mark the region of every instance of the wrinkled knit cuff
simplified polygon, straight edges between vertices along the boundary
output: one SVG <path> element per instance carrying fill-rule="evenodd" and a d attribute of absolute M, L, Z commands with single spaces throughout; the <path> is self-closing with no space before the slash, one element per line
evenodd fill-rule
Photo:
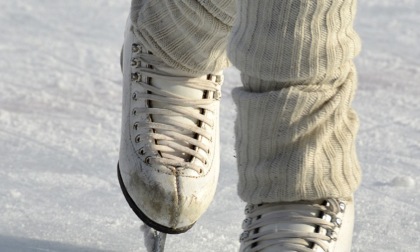
<path fill-rule="evenodd" d="M 241 198 L 247 202 L 253 203 L 306 200 L 334 197 L 347 197 L 354 193 L 360 182 L 361 175 L 355 149 L 355 141 L 358 128 L 358 119 L 351 106 L 357 84 L 356 70 L 352 61 L 360 49 L 360 41 L 353 28 L 356 1 L 350 0 L 267 0 L 263 1 L 243 0 L 238 2 L 239 7 L 238 20 L 234 27 L 228 50 L 228 55 L 235 66 L 242 72 L 241 76 L 244 87 L 234 90 L 233 97 L 238 109 L 238 117 L 235 125 L 239 180 L 238 191 Z"/>
<path fill-rule="evenodd" d="M 131 19 L 134 26 L 134 32 L 146 46 L 151 51 L 172 67 L 194 74 L 205 74 L 217 72 L 231 65 L 226 55 L 227 38 L 233 24 L 236 11 L 235 2 L 232 0 L 184 0 L 180 1 L 166 0 L 133 0 L 131 8 Z"/>
<path fill-rule="evenodd" d="M 249 92 L 242 88 L 238 88 L 233 91 L 233 97 L 238 108 L 238 116 L 235 124 L 239 177 L 238 193 L 244 201 L 253 203 L 306 200 L 334 197 L 346 197 L 351 195 L 359 185 L 361 176 L 355 150 L 355 139 L 358 126 L 358 121 L 355 112 L 348 107 L 355 87 L 355 77 L 353 71 L 337 81 L 344 81 L 339 87 L 301 86 L 295 86 L 276 91 L 260 93 Z"/>

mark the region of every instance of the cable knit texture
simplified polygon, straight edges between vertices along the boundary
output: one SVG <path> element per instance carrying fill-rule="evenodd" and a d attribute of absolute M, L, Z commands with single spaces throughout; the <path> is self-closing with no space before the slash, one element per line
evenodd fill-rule
<path fill-rule="evenodd" d="M 360 50 L 359 38 L 353 29 L 356 1 L 350 0 L 267 0 L 263 1 L 241 0 L 238 4 L 239 10 L 228 48 L 228 54 L 233 64 L 241 70 L 244 87 L 234 90 L 233 96 L 238 108 L 238 115 L 236 123 L 237 150 L 239 173 L 239 194 L 244 201 L 252 203 L 305 200 L 333 197 L 343 197 L 350 196 L 360 183 L 361 176 L 355 149 L 355 140 L 358 124 L 356 113 L 350 108 L 357 82 L 356 72 L 352 60 Z"/>
<path fill-rule="evenodd" d="M 230 63 L 226 55 L 227 38 L 233 24 L 236 11 L 235 1 L 230 0 L 132 0 L 131 13 L 131 19 L 135 27 L 135 33 L 146 46 L 166 63 L 172 67 L 194 74 L 200 75 L 217 72 L 227 67 Z"/>

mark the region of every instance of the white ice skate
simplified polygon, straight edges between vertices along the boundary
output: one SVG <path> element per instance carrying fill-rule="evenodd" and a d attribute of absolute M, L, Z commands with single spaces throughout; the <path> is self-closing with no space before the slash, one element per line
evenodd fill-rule
<path fill-rule="evenodd" d="M 219 123 L 218 125 L 220 91 L 222 80 L 221 73 L 206 75 L 199 77 L 171 68 L 148 50 L 134 35 L 130 21 L 128 21 L 122 55 L 123 81 L 123 108 L 121 144 L 118 169 L 119 183 L 130 206 L 140 219 L 149 226 L 161 232 L 174 234 L 187 231 L 207 209 L 213 198 L 217 182 L 219 170 Z"/>
<path fill-rule="evenodd" d="M 296 252 L 350 252 L 351 246 L 354 218 L 354 205 L 352 199 L 347 200 L 329 199 L 316 202 L 292 202 L 255 205 L 247 205 L 245 210 L 246 218 L 243 223 L 243 232 L 240 239 L 241 245 L 240 252 L 287 252 L 291 251 Z"/>

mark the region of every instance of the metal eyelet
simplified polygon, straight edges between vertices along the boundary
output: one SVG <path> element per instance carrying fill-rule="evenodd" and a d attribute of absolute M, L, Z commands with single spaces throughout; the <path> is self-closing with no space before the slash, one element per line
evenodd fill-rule
<path fill-rule="evenodd" d="M 220 100 L 222 96 L 221 92 L 218 90 L 214 92 L 213 95 L 213 99 L 216 100 Z"/>
<path fill-rule="evenodd" d="M 255 210 L 256 206 L 252 204 L 247 204 L 244 211 L 245 215 L 249 215 L 250 214 Z"/>
<path fill-rule="evenodd" d="M 137 121 L 135 124 L 134 122 L 133 128 L 134 130 L 138 130 L 139 124 Z"/>
<path fill-rule="evenodd" d="M 137 53 L 140 49 L 138 44 L 132 44 L 132 51 L 133 53 Z"/>
<path fill-rule="evenodd" d="M 346 208 L 346 204 L 343 202 L 339 202 L 340 211 L 343 213 L 345 212 Z"/>
<path fill-rule="evenodd" d="M 137 81 L 139 79 L 139 75 L 136 71 L 135 73 L 131 73 L 131 81 Z"/>
<path fill-rule="evenodd" d="M 242 229 L 247 229 L 252 223 L 252 218 L 248 217 L 249 218 L 244 219 L 242 223 Z"/>
<path fill-rule="evenodd" d="M 134 109 L 133 108 L 132 113 L 134 116 L 137 115 L 137 111 L 138 110 Z"/>
<path fill-rule="evenodd" d="M 145 156 L 145 152 L 143 148 L 142 148 L 138 150 L 138 153 L 143 156 L 144 154 Z"/>
<path fill-rule="evenodd" d="M 340 218 L 336 218 L 334 221 L 335 224 L 339 227 L 341 227 L 342 224 L 342 220 Z"/>
<path fill-rule="evenodd" d="M 144 163 L 149 164 L 150 164 L 150 158 L 152 157 L 149 156 L 145 158 Z"/>
<path fill-rule="evenodd" d="M 131 60 L 131 65 L 132 67 L 136 67 L 138 64 L 138 62 L 134 59 Z"/>
<path fill-rule="evenodd" d="M 137 135 L 135 138 L 135 142 L 138 143 L 141 141 L 140 135 Z"/>
<path fill-rule="evenodd" d="M 240 236 L 240 237 L 239 241 L 242 242 L 249 237 L 249 231 L 244 231 Z"/>
<path fill-rule="evenodd" d="M 332 241 L 336 241 L 337 239 L 337 233 L 333 230 L 327 230 L 327 231 L 326 235 L 331 238 Z"/>
<path fill-rule="evenodd" d="M 132 99 L 135 101 L 137 101 L 138 97 L 137 99 L 137 94 L 135 91 L 132 95 Z"/>

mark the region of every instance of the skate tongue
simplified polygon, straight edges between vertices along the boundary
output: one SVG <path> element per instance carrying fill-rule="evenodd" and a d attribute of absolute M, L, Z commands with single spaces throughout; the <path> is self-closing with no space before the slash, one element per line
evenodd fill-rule
<path fill-rule="evenodd" d="M 203 90 L 193 88 L 185 85 L 185 82 L 177 81 L 171 81 L 166 78 L 158 79 L 160 78 L 151 78 L 151 85 L 167 92 L 186 99 L 203 99 L 204 94 Z M 168 125 L 180 124 L 189 127 L 194 127 L 198 125 L 198 120 L 192 119 L 186 116 L 162 115 L 152 115 L 152 119 L 154 122 Z M 179 150 L 168 148 L 169 151 L 161 152 L 161 156 L 165 158 L 173 158 L 188 162 L 191 158 L 191 156 Z M 173 142 L 187 148 L 193 148 L 194 146 L 185 141 L 177 140 L 157 140 L 158 145 L 168 146 L 168 142 Z M 151 101 L 150 106 L 154 108 L 166 109 L 171 110 L 175 105 L 159 101 Z M 179 76 L 185 76 L 185 80 L 187 83 L 188 78 L 195 79 L 198 77 L 189 76 L 182 72 L 172 69 L 163 69 L 168 75 Z M 186 132 L 187 131 L 179 129 L 181 130 L 176 130 L 176 132 L 193 138 L 196 134 L 192 131 Z M 157 129 L 156 133 L 165 135 L 168 130 Z M 188 109 L 191 113 L 195 113 L 199 112 L 199 109 L 183 107 Z M 198 78 L 205 80 L 207 76 L 203 76 Z"/>

